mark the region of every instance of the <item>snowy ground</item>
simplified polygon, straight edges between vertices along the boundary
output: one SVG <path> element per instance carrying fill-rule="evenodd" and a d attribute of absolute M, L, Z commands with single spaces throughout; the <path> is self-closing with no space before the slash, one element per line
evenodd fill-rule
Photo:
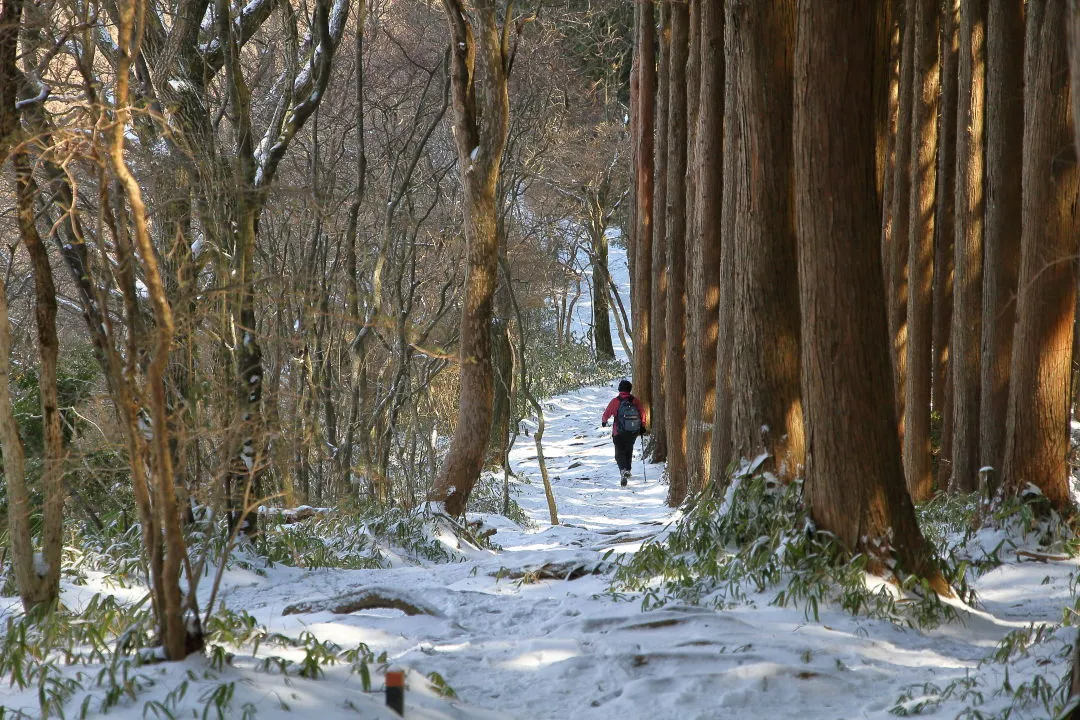
<path fill-rule="evenodd" d="M 465 562 L 373 570 L 302 570 L 278 565 L 262 574 L 234 569 L 225 575 L 221 601 L 232 610 L 244 609 L 271 630 L 298 637 L 304 631 L 347 648 L 363 642 L 409 672 L 406 718 L 472 718 L 670 720 L 773 717 L 795 713 L 803 720 L 888 717 L 900 694 L 928 682 L 940 687 L 966 675 L 979 695 L 959 693 L 921 717 L 953 718 L 978 702 L 988 718 L 1007 704 L 999 673 L 978 666 L 1006 633 L 1034 622 L 1060 623 L 1062 608 L 1073 604 L 1069 581 L 1075 562 L 1009 564 L 983 577 L 977 585 L 983 608 L 962 613 L 966 621 L 925 633 L 824 609 L 818 622 L 808 621 L 801 610 L 772 608 L 767 598 L 727 611 L 678 606 L 642 613 L 638 597 L 617 598 L 608 593 L 611 559 L 633 550 L 671 521 L 660 466 L 637 464 L 630 486 L 620 488 L 607 431 L 599 428 L 599 416 L 612 388 L 589 388 L 547 402 L 546 449 L 562 526 L 550 527 L 531 438 L 521 438 L 511 455 L 516 470 L 533 481 L 516 485 L 518 500 L 536 523 L 525 530 L 500 517 L 485 517 L 502 552 L 470 550 Z M 173 706 L 176 717 L 203 717 L 209 693 L 223 682 L 233 683 L 232 708 L 222 717 L 250 717 L 389 718 L 381 699 L 382 676 L 378 666 L 372 668 L 374 693 L 362 693 L 359 678 L 340 666 L 328 668 L 322 680 L 285 677 L 255 669 L 265 650 L 254 657 L 238 652 L 231 664 L 217 670 L 201 655 L 182 663 L 146 666 L 136 671 L 152 684 L 112 710 L 111 716 L 142 718 L 147 700 L 162 701 L 186 679 L 193 688 Z M 283 615 L 285 606 L 373 588 L 427 607 L 431 613 L 407 616 L 399 610 L 375 609 L 340 615 L 324 612 Z M 1053 682 L 1066 669 L 1065 660 L 1033 657 L 1013 667 L 1012 688 L 1042 672 Z M 37 690 L 18 691 L 0 684 L 0 706 L 39 717 Z M 572 580 L 514 579 L 546 565 L 601 570 Z M 423 678 L 435 671 L 457 692 L 458 699 L 440 698 Z M 87 587 L 65 586 L 65 603 L 77 607 L 95 589 L 93 579 Z M 1040 705 L 1020 717 L 1044 717 Z M 81 694 L 67 706 L 78 709 Z"/>

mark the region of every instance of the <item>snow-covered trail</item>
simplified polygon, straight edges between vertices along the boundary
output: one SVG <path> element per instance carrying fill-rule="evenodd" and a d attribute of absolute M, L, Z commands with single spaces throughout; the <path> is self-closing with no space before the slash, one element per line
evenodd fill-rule
<path fill-rule="evenodd" d="M 364 642 L 417 674 L 440 673 L 465 704 L 428 701 L 425 717 L 481 717 L 681 720 L 768 717 L 797 708 L 802 720 L 885 717 L 901 693 L 915 684 L 946 681 L 973 671 L 1004 634 L 1031 621 L 1054 621 L 1070 597 L 1066 569 L 1060 570 L 1035 603 L 1015 608 L 1018 588 L 1007 589 L 1012 572 L 988 576 L 988 605 L 1009 619 L 969 612 L 964 623 L 925 633 L 825 609 L 818 622 L 808 620 L 801 610 L 770 607 L 771 592 L 752 604 L 721 611 L 679 605 L 642 613 L 638 598 L 619 599 L 608 593 L 611 567 L 602 564 L 606 553 L 632 552 L 671 521 L 673 514 L 665 505 L 660 466 L 642 466 L 636 450 L 634 476 L 628 488 L 620 488 L 608 431 L 599 427 L 600 415 L 614 388 L 587 388 L 544 403 L 547 425 L 544 446 L 562 525 L 550 527 L 532 437 L 520 437 L 511 454 L 514 468 L 532 481 L 518 486 L 518 501 L 536 523 L 526 530 L 498 517 L 483 518 L 499 530 L 493 538 L 503 549 L 498 553 L 473 552 L 464 563 L 365 571 L 297 572 L 295 579 L 273 588 L 260 581 L 248 592 L 236 586 L 229 591 L 229 606 L 244 606 L 273 628 L 295 633 L 304 628 L 342 644 Z M 363 611 L 344 616 L 319 613 L 281 617 L 282 606 L 301 599 L 316 599 L 374 585 L 431 605 L 438 614 L 409 616 L 394 610 Z M 575 579 L 536 579 L 527 576 L 541 567 L 600 569 Z M 965 704 L 953 702 L 922 717 L 953 718 Z"/>
<path fill-rule="evenodd" d="M 347 649 L 362 643 L 408 670 L 407 719 L 514 718 L 521 720 L 698 720 L 799 715 L 800 719 L 887 718 L 901 693 L 928 682 L 943 687 L 959 677 L 985 678 L 976 687 L 988 717 L 1006 705 L 1000 672 L 978 667 L 1006 633 L 1034 622 L 1060 623 L 1062 607 L 1073 605 L 1071 574 L 1077 563 L 1005 564 L 978 580 L 984 611 L 963 610 L 964 620 L 926 633 L 825 608 L 818 620 L 808 619 L 802 610 L 772 607 L 773 591 L 725 610 L 673 605 L 643 613 L 638 597 L 616 597 L 609 592 L 613 560 L 664 530 L 675 515 L 666 505 L 661 465 L 642 465 L 638 448 L 630 486 L 620 487 L 608 430 L 599 427 L 600 414 L 615 389 L 587 388 L 547 401 L 544 447 L 562 524 L 550 527 L 532 436 L 519 438 L 511 454 L 513 468 L 527 481 L 514 482 L 516 498 L 535 523 L 526 529 L 498 516 L 470 517 L 494 528 L 499 551 L 466 549 L 464 562 L 358 570 L 308 570 L 280 565 L 264 570 L 233 568 L 225 574 L 219 599 L 231 610 L 244 610 L 270 631 L 298 637 L 304 632 Z M 341 665 L 325 667 L 319 680 L 273 674 L 257 667 L 272 653 L 300 662 L 304 652 L 278 648 L 251 655 L 241 648 L 227 667 L 210 671 L 208 659 L 196 655 L 179 665 L 165 663 L 144 669 L 155 685 L 109 713 L 110 717 L 141 718 L 147 700 L 161 700 L 187 678 L 200 678 L 177 717 L 199 716 L 208 692 L 221 682 L 235 682 L 234 710 L 248 704 L 257 718 L 394 718 L 382 705 L 378 668 L 373 668 L 375 693 L 363 694 L 358 678 Z M 378 608 L 340 614 L 324 611 L 283 614 L 288 605 L 323 600 L 363 590 L 404 599 L 428 611 L 410 616 L 397 609 Z M 1050 677 L 1065 669 L 1034 654 L 1010 668 L 1013 687 L 1039 673 Z M 65 603 L 75 608 L 95 591 L 115 592 L 135 601 L 145 591 L 104 586 L 92 580 L 87 586 L 65 586 Z M 38 715 L 35 690 L 13 691 L 0 682 L 0 705 Z M 957 693 L 942 705 L 924 709 L 920 718 L 954 719 L 976 696 Z M 457 692 L 458 700 L 438 697 L 422 678 L 436 672 Z M 1012 717 L 1044 717 L 1039 708 Z"/>

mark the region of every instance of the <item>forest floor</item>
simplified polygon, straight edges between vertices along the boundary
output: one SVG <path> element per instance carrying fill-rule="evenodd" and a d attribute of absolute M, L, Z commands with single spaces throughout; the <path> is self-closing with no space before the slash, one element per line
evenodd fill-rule
<path fill-rule="evenodd" d="M 1035 623 L 1058 624 L 1074 599 L 1070 584 L 1077 562 L 1009 562 L 977 579 L 978 609 L 960 607 L 961 620 L 923 632 L 823 607 L 816 622 L 799 609 L 774 607 L 768 592 L 727 610 L 679 605 L 643 612 L 640 596 L 622 596 L 609 592 L 613 562 L 665 530 L 675 515 L 666 505 L 661 465 L 642 465 L 636 449 L 634 477 L 628 487 L 620 487 L 608 431 L 599 427 L 599 416 L 613 389 L 587 388 L 545 402 L 548 428 L 544 443 L 562 525 L 550 527 L 532 437 L 520 437 L 511 455 L 516 472 L 529 481 L 513 482 L 515 497 L 534 522 L 525 529 L 500 516 L 478 515 L 502 550 L 463 548 L 463 562 L 394 564 L 394 568 L 366 570 L 307 570 L 281 565 L 259 570 L 234 567 L 225 574 L 220 599 L 229 609 L 246 611 L 270 631 L 298 638 L 304 632 L 347 649 L 362 642 L 408 672 L 407 713 L 408 718 L 468 718 L 674 720 L 799 716 L 801 720 L 887 717 L 905 692 L 911 698 L 902 708 L 929 718 L 994 717 L 1028 693 L 1011 717 L 1046 717 L 1038 695 L 1068 670 L 1062 643 L 1032 646 L 1005 664 L 984 662 L 1008 633 Z M 211 701 L 216 687 L 229 682 L 232 705 L 220 717 L 391 718 L 382 705 L 382 664 L 372 664 L 372 693 L 362 693 L 360 678 L 341 665 L 325 666 L 320 680 L 272 673 L 258 666 L 271 652 L 239 648 L 222 668 L 205 656 L 137 668 L 143 689 L 111 710 L 110 717 L 152 717 L 145 703 L 168 700 L 174 717 L 218 717 Z M 321 611 L 282 615 L 286 606 L 363 592 L 375 593 L 421 612 L 411 616 L 399 609 L 371 608 L 343 614 Z M 91 575 L 86 585 L 64 587 L 64 603 L 75 608 L 99 591 L 134 600 L 146 590 L 103 586 Z M 0 704 L 13 716 L 39 717 L 37 692 L 33 687 L 21 692 L 0 683 Z M 449 699 L 425 678 L 436 672 L 458 696 Z M 68 717 L 78 716 L 79 695 L 68 704 Z M 186 680 L 192 687 L 177 701 L 176 687 Z M 274 650 L 300 662 L 303 651 Z"/>

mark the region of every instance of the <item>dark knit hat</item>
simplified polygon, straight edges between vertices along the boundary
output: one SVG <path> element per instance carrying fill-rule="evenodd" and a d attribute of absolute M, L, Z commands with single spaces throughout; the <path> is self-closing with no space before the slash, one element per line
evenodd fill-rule
<path fill-rule="evenodd" d="M 619 382 L 618 389 L 619 392 L 631 392 L 633 386 L 631 381 L 625 379 Z"/>

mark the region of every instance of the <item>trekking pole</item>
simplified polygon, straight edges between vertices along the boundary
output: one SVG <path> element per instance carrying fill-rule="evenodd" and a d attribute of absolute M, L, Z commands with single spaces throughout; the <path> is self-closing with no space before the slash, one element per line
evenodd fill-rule
<path fill-rule="evenodd" d="M 645 471 L 646 464 L 645 457 L 645 446 L 644 437 L 642 437 L 641 452 L 641 460 L 643 471 L 642 470 L 643 478 L 643 484 L 647 484 L 647 479 Z"/>

